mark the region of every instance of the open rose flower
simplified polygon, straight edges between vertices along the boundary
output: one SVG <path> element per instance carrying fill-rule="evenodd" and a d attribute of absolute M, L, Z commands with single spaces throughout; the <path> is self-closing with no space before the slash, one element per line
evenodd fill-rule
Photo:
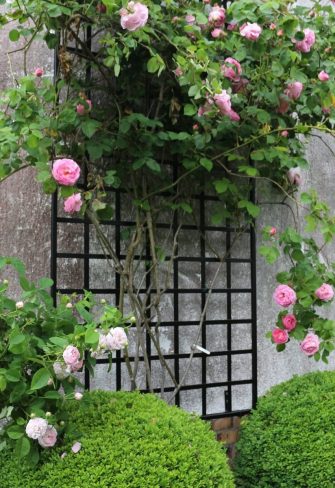
<path fill-rule="evenodd" d="M 82 369 L 84 361 L 82 360 L 78 360 L 80 361 L 77 361 L 73 364 L 70 366 L 72 374 L 73 373 L 80 371 Z"/>
<path fill-rule="evenodd" d="M 296 49 L 301 52 L 306 53 L 310 52 L 312 46 L 314 45 L 315 41 L 315 33 L 311 29 L 307 28 L 303 31 L 305 36 L 303 40 L 299 41 L 292 40 L 295 44 Z"/>
<path fill-rule="evenodd" d="M 30 419 L 26 426 L 25 430 L 28 437 L 35 440 L 45 435 L 46 432 L 48 427 L 48 422 L 44 419 L 39 417 L 35 417 L 37 418 Z"/>
<path fill-rule="evenodd" d="M 214 97 L 214 101 L 216 105 L 219 109 L 222 114 L 228 116 L 232 121 L 236 121 L 240 120 L 240 118 L 238 114 L 232 109 L 231 104 L 231 100 L 230 96 L 225 89 L 220 94 L 216 94 Z"/>
<path fill-rule="evenodd" d="M 217 5 L 215 5 L 211 10 L 209 14 L 208 19 L 209 23 L 214 25 L 216 27 L 222 27 L 224 24 L 226 13 L 225 9 L 224 8 Z"/>
<path fill-rule="evenodd" d="M 110 331 L 106 337 L 107 346 L 109 350 L 120 350 L 124 348 L 128 345 L 128 339 L 126 334 L 123 328 L 121 327 L 111 328 Z"/>
<path fill-rule="evenodd" d="M 73 214 L 74 213 L 79 212 L 83 203 L 81 198 L 81 194 L 80 193 L 76 193 L 65 199 L 64 204 L 64 211 L 67 213 Z"/>
<path fill-rule="evenodd" d="M 216 39 L 219 38 L 225 37 L 225 34 L 223 30 L 219 28 L 215 28 L 215 30 L 214 28 L 212 32 L 211 30 L 211 36 Z"/>
<path fill-rule="evenodd" d="M 71 186 L 75 185 L 78 180 L 80 176 L 80 167 L 76 162 L 71 159 L 59 159 L 54 162 L 52 170 L 52 175 L 56 182 L 62 185 L 67 186 Z"/>
<path fill-rule="evenodd" d="M 240 27 L 240 33 L 242 37 L 244 37 L 249 40 L 254 41 L 258 40 L 259 37 L 262 31 L 262 28 L 256 23 L 250 23 L 248 22 L 246 23 Z"/>
<path fill-rule="evenodd" d="M 242 69 L 240 63 L 236 60 L 233 58 L 229 57 L 224 60 L 224 63 L 221 67 L 221 69 L 223 76 L 231 80 L 235 80 L 238 81 L 242 72 Z"/>
<path fill-rule="evenodd" d="M 293 100 L 297 100 L 299 98 L 304 87 L 302 83 L 298 81 L 294 81 L 296 82 L 289 83 L 287 86 L 287 87 L 284 92 L 287 97 Z"/>
<path fill-rule="evenodd" d="M 318 75 L 319 80 L 323 82 L 330 80 L 328 79 L 330 78 L 328 73 L 324 71 L 321 71 Z"/>
<path fill-rule="evenodd" d="M 296 294 L 294 290 L 290 287 L 287 285 L 279 285 L 276 289 L 273 296 L 275 302 L 279 305 L 283 307 L 287 307 L 296 303 Z"/>
<path fill-rule="evenodd" d="M 289 331 L 293 330 L 296 326 L 297 322 L 296 316 L 292 314 L 288 314 L 283 317 L 282 318 L 282 322 L 286 330 L 287 329 Z"/>
<path fill-rule="evenodd" d="M 121 18 L 120 22 L 123 29 L 127 29 L 129 31 L 135 31 L 145 26 L 148 20 L 149 12 L 147 6 L 139 2 L 132 1 L 128 3 L 127 8 L 121 9 L 120 14 Z"/>
<path fill-rule="evenodd" d="M 319 350 L 320 342 L 319 338 L 316 334 L 312 333 L 308 333 L 305 338 L 300 344 L 300 348 L 307 356 L 311 356 L 315 354 Z"/>
<path fill-rule="evenodd" d="M 80 360 L 80 353 L 78 349 L 74 346 L 70 345 L 68 346 L 67 346 L 63 353 L 63 358 L 66 364 L 70 366 L 72 366 Z"/>
<path fill-rule="evenodd" d="M 299 186 L 300 186 L 302 182 L 302 178 L 300 166 L 295 168 L 291 168 L 287 173 L 287 177 L 289 181 L 292 185 Z"/>
<path fill-rule="evenodd" d="M 288 332 L 279 328 L 275 328 L 272 332 L 272 338 L 274 343 L 277 344 L 283 344 L 287 342 L 289 338 Z"/>
<path fill-rule="evenodd" d="M 38 442 L 42 448 L 48 448 L 52 447 L 56 444 L 57 440 L 57 433 L 56 429 L 52 426 L 48 424 L 45 434 L 38 438 Z"/>
<path fill-rule="evenodd" d="M 333 289 L 329 284 L 323 283 L 315 292 L 316 297 L 320 299 L 322 301 L 330 301 L 334 297 L 334 293 Z"/>

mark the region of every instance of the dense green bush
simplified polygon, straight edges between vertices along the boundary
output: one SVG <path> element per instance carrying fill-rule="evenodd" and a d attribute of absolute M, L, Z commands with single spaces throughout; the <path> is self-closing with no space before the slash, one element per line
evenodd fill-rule
<path fill-rule="evenodd" d="M 95 392 L 85 395 L 81 402 L 68 402 L 67 411 L 75 429 L 72 434 L 66 437 L 63 446 L 49 450 L 45 450 L 42 455 L 42 462 L 35 468 L 20 464 L 6 451 L 0 452 L 0 472 L 1 488 L 104 488 L 110 487 L 127 488 L 161 488 L 165 487 L 182 488 L 233 488 L 234 484 L 232 475 L 227 465 L 227 460 L 220 444 L 216 442 L 208 424 L 176 407 L 170 407 L 153 395 L 124 392 Z M 78 454 L 71 453 L 71 447 L 76 440 L 81 441 L 82 447 Z M 66 458 L 61 458 L 62 452 L 67 452 Z"/>
<path fill-rule="evenodd" d="M 335 484 L 335 464 L 334 460 L 335 448 L 335 374 L 331 372 L 317 372 L 294 378 L 273 388 L 269 393 L 259 400 L 257 408 L 243 424 L 239 443 L 236 464 L 237 485 L 241 487 L 252 488 L 333 488 Z"/>

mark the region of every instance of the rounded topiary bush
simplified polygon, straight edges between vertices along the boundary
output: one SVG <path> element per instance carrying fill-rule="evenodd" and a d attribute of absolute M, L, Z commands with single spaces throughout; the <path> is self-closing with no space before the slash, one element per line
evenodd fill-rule
<path fill-rule="evenodd" d="M 26 464 L 19 463 L 9 452 L 4 451 L 0 452 L 0 488 L 151 488 L 211 488 L 233 488 L 234 484 L 225 453 L 211 431 L 208 424 L 176 407 L 170 407 L 154 395 L 124 392 L 106 392 L 98 391 L 85 395 L 81 402 L 70 402 L 67 407 L 74 430 L 63 446 L 43 451 L 41 464 L 32 469 Z M 75 440 L 81 441 L 82 448 L 76 455 L 70 451 Z M 62 452 L 67 452 L 66 458 L 61 458 Z"/>
<path fill-rule="evenodd" d="M 259 399 L 256 410 L 242 423 L 241 436 L 237 448 L 238 453 L 235 462 L 237 486 L 249 488 L 335 488 L 335 372 L 319 372 L 296 377 L 273 388 L 263 397 Z"/>

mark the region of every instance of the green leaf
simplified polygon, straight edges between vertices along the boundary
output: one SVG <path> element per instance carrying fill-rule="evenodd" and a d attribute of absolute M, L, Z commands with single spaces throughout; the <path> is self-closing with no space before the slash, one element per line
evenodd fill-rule
<path fill-rule="evenodd" d="M 184 107 L 184 115 L 189 116 L 193 116 L 197 113 L 197 109 L 194 105 L 188 104 L 187 103 Z"/>
<path fill-rule="evenodd" d="M 272 264 L 279 258 L 280 254 L 280 253 L 277 247 L 269 246 L 260 246 L 259 248 L 259 252 L 266 260 L 269 264 Z"/>
<path fill-rule="evenodd" d="M 95 120 L 89 119 L 80 124 L 82 125 L 81 126 L 82 131 L 85 135 L 87 137 L 90 139 L 96 132 L 101 125 L 101 123 Z"/>
<path fill-rule="evenodd" d="M 88 344 L 97 344 L 99 340 L 99 333 L 94 330 L 96 329 L 88 329 L 85 334 L 85 342 Z"/>
<path fill-rule="evenodd" d="M 17 42 L 20 37 L 20 32 L 16 29 L 12 29 L 9 33 L 9 39 L 13 42 Z"/>
<path fill-rule="evenodd" d="M 38 282 L 38 286 L 43 289 L 45 289 L 50 288 L 53 284 L 53 280 L 49 278 L 41 278 Z"/>
<path fill-rule="evenodd" d="M 31 389 L 34 390 L 40 389 L 46 386 L 47 385 L 51 375 L 50 374 L 49 370 L 46 368 L 40 368 L 34 375 L 32 379 L 31 385 Z"/>
<path fill-rule="evenodd" d="M 57 337 L 52 337 L 48 339 L 51 343 L 56 345 L 62 348 L 62 349 L 66 347 L 69 343 L 67 338 Z"/>
<path fill-rule="evenodd" d="M 55 400 L 62 398 L 62 395 L 57 391 L 48 391 L 44 394 L 43 398 Z"/>
<path fill-rule="evenodd" d="M 22 458 L 28 455 L 30 451 L 31 445 L 29 439 L 25 436 L 18 439 L 18 441 L 16 443 L 15 450 L 15 454 L 16 454 L 18 458 Z"/>
<path fill-rule="evenodd" d="M 221 194 L 226 192 L 230 185 L 230 181 L 228 179 L 224 178 L 223 179 L 214 181 L 214 186 L 217 193 Z"/>
<path fill-rule="evenodd" d="M 19 439 L 24 436 L 24 430 L 23 426 L 20 426 L 16 424 L 11 426 L 6 430 L 6 432 L 9 438 L 16 440 Z"/>
<path fill-rule="evenodd" d="M 201 158 L 200 161 L 201 166 L 202 166 L 209 172 L 213 169 L 213 165 L 212 161 L 206 158 Z"/>
<path fill-rule="evenodd" d="M 248 213 L 254 218 L 255 218 L 259 215 L 260 211 L 260 207 L 249 201 L 245 200 L 242 200 L 238 202 L 238 207 L 241 208 L 245 208 Z"/>

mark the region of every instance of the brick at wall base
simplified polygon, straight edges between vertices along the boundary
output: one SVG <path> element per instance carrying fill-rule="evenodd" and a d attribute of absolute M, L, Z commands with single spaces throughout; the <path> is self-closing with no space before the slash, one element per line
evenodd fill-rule
<path fill-rule="evenodd" d="M 227 417 L 219 419 L 216 419 L 211 422 L 211 426 L 217 437 L 217 440 L 224 443 L 227 448 L 227 453 L 230 459 L 233 459 L 235 456 L 235 445 L 239 438 L 241 417 L 234 416 L 236 417 Z"/>

